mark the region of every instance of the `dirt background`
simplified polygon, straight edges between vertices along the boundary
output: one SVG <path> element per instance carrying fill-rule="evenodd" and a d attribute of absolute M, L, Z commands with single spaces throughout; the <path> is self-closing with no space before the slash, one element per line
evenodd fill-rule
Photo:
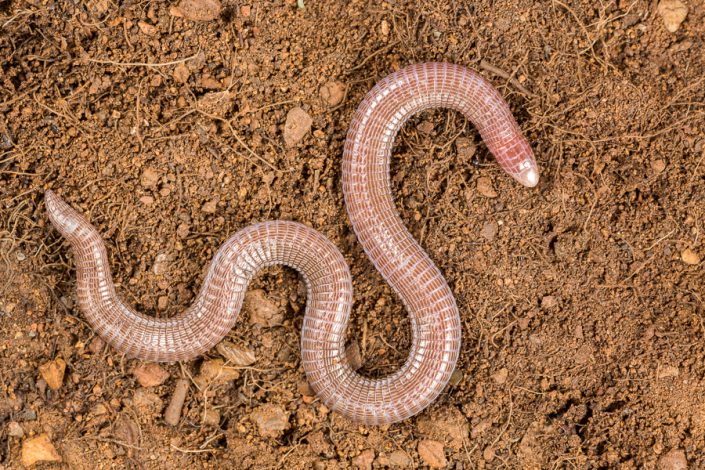
<path fill-rule="evenodd" d="M 667 31 L 655 1 L 486 1 L 306 2 L 303 10 L 291 1 L 252 3 L 225 0 L 216 19 L 198 22 L 174 15 L 173 5 L 160 2 L 0 0 L 0 468 L 21 468 L 21 448 L 33 436 L 45 434 L 64 462 L 43 464 L 47 468 L 351 468 L 418 467 L 447 460 L 447 468 L 676 468 L 705 466 L 705 285 L 703 232 L 705 228 L 705 2 L 688 0 L 688 16 L 675 33 Z M 255 279 L 256 296 L 228 341 L 255 354 L 256 362 L 200 390 L 192 383 L 178 427 L 166 425 L 162 416 L 178 378 L 194 376 L 218 351 L 191 363 L 162 365 L 169 377 L 159 386 L 141 387 L 133 370 L 140 365 L 99 344 L 75 305 L 75 272 L 68 246 L 48 224 L 41 193 L 50 187 L 88 216 L 105 238 L 119 293 L 141 311 L 164 318 L 192 302 L 207 265 L 218 246 L 239 228 L 267 219 L 294 219 L 320 230 L 339 247 L 351 265 L 355 285 L 354 319 L 348 331 L 362 349 L 365 375 L 382 376 L 403 363 L 411 338 L 404 309 L 361 251 L 345 213 L 340 182 L 342 146 L 353 110 L 377 80 L 408 63 L 445 60 L 476 68 L 502 91 L 530 140 L 543 173 L 537 189 L 522 189 L 498 169 L 471 125 L 455 112 L 440 110 L 420 114 L 403 128 L 397 140 L 393 170 L 394 194 L 404 221 L 445 275 L 460 304 L 464 343 L 453 385 L 421 416 L 384 428 L 355 426 L 308 395 L 297 348 L 306 292 L 296 272 L 272 267 Z M 288 111 L 299 106 L 312 118 L 312 128 L 299 142 L 287 146 L 282 135 Z M 38 367 L 59 358 L 68 364 L 59 389 L 49 389 Z M 262 326 L 252 319 L 258 303 L 274 310 L 273 326 Z M 333 80 L 342 88 L 341 103 L 320 91 Z"/>

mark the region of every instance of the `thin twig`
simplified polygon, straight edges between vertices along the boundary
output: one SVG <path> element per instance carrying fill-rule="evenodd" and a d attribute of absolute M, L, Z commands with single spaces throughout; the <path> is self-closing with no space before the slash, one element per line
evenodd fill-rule
<path fill-rule="evenodd" d="M 529 96 L 533 97 L 537 96 L 526 88 L 516 79 L 508 73 L 490 64 L 484 59 L 480 61 L 480 68 L 481 68 L 493 74 L 505 79 L 521 92 Z"/>
<path fill-rule="evenodd" d="M 172 443 L 171 447 L 176 450 L 183 453 L 205 453 L 216 452 L 219 450 L 214 448 L 206 449 L 184 449 L 177 446 Z"/>

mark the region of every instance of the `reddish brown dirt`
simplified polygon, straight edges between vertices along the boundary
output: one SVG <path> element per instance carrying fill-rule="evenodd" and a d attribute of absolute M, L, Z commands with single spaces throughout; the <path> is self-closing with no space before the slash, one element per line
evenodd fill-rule
<path fill-rule="evenodd" d="M 686 248 L 705 258 L 705 55 L 705 4 L 690 0 L 687 18 L 676 33 L 667 32 L 654 2 L 488 2 L 306 2 L 303 11 L 291 1 L 250 4 L 226 0 L 219 18 L 199 23 L 170 15 L 169 5 L 158 2 L 88 2 L 4 0 L 0 2 L 0 406 L 0 468 L 20 468 L 21 447 L 29 435 L 47 433 L 63 461 L 66 468 L 369 468 L 401 463 L 410 468 L 427 464 L 429 440 L 441 442 L 449 468 L 676 468 L 683 456 L 692 468 L 705 467 L 705 266 L 682 261 Z M 405 312 L 361 251 L 346 216 L 340 185 L 340 160 L 349 118 L 368 89 L 384 75 L 408 63 L 442 59 L 476 68 L 501 89 L 531 141 L 543 172 L 538 189 L 524 190 L 499 171 L 469 123 L 455 113 L 442 110 L 421 114 L 404 127 L 397 141 L 393 171 L 394 193 L 403 219 L 447 277 L 462 310 L 464 346 L 455 383 L 422 416 L 385 428 L 355 426 L 308 397 L 297 345 L 305 300 L 300 279 L 291 270 L 270 268 L 253 282 L 278 309 L 284 320 L 271 328 L 254 324 L 246 312 L 229 340 L 253 350 L 258 360 L 235 378 L 200 391 L 192 384 L 179 426 L 168 426 L 162 417 L 178 378 L 196 376 L 202 361 L 164 366 L 170 377 L 163 385 L 142 389 L 132 371 L 138 363 L 97 345 L 74 302 L 75 274 L 67 245 L 47 223 L 41 192 L 50 187 L 87 215 L 105 237 L 120 295 L 144 312 L 162 317 L 174 314 L 192 301 L 211 256 L 228 235 L 255 221 L 281 218 L 305 222 L 328 236 L 348 258 L 355 281 L 355 315 L 349 334 L 361 345 L 367 375 L 388 374 L 404 360 L 410 339 Z M 294 147 L 286 147 L 282 134 L 287 112 L 299 105 L 313 118 L 313 128 Z M 47 389 L 38 367 L 59 357 L 68 364 L 60 390 Z M 335 79 L 348 89 L 340 106 L 330 106 L 320 96 L 321 87 Z M 478 178 L 489 178 L 498 196 L 488 198 L 477 190 Z M 232 94 L 221 104 L 211 102 L 224 89 Z M 221 418 L 203 420 L 216 409 Z"/>

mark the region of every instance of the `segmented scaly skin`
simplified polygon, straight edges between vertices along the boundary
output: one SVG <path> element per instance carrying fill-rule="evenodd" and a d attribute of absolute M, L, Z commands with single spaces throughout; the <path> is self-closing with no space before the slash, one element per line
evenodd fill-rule
<path fill-rule="evenodd" d="M 538 170 L 531 150 L 501 96 L 488 82 L 471 70 L 450 64 L 426 63 L 407 67 L 383 79 L 369 92 L 354 115 L 345 144 L 343 159 L 343 188 L 346 206 L 356 234 L 371 260 L 400 297 L 410 315 L 413 340 L 407 361 L 395 374 L 379 379 L 364 378 L 352 369 L 345 356 L 345 338 L 352 302 L 352 284 L 348 267 L 338 249 L 317 231 L 296 222 L 272 221 L 255 224 L 238 232 L 222 245 L 210 264 L 197 299 L 184 312 L 170 319 L 153 318 L 136 312 L 117 298 L 104 244 L 95 228 L 50 190 L 46 192 L 45 202 L 51 222 L 70 243 L 75 257 L 79 306 L 96 333 L 117 350 L 129 356 L 152 361 L 190 360 L 214 346 L 229 332 L 237 319 L 249 281 L 265 266 L 283 264 L 301 272 L 307 285 L 307 302 L 301 338 L 302 362 L 310 385 L 327 406 L 360 423 L 383 424 L 399 421 L 419 413 L 442 392 L 455 367 L 461 344 L 461 324 L 454 296 L 439 270 L 405 228 L 395 208 L 390 188 L 389 167 L 393 142 L 400 127 L 412 115 L 426 108 L 445 107 L 461 111 L 477 128 L 502 167 L 519 182 L 530 187 L 538 183 Z"/>

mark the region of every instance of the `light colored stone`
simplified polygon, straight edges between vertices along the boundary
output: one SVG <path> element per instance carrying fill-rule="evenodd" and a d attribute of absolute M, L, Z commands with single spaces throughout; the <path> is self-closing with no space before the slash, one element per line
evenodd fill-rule
<path fill-rule="evenodd" d="M 51 389 L 55 391 L 61 388 L 66 367 L 65 361 L 61 358 L 57 358 L 54 360 L 46 363 L 39 366 L 39 370 L 43 378 Z"/>
<path fill-rule="evenodd" d="M 8 435 L 12 437 L 15 437 L 20 438 L 24 436 L 24 430 L 20 424 L 18 422 L 14 421 L 10 421 L 8 425 Z"/>
<path fill-rule="evenodd" d="M 216 200 L 212 200 L 203 204 L 202 208 L 200 209 L 205 213 L 212 214 L 216 212 L 217 208 L 217 202 Z"/>
<path fill-rule="evenodd" d="M 341 103 L 345 96 L 345 86 L 343 83 L 336 81 L 329 81 L 321 87 L 320 91 L 320 95 L 323 100 L 330 106 L 335 106 Z"/>
<path fill-rule="evenodd" d="M 688 14 L 688 6 L 679 0 L 663 0 L 659 2 L 657 9 L 658 14 L 662 17 L 665 26 L 668 31 L 672 33 L 676 32 L 682 23 L 686 18 Z"/>
<path fill-rule="evenodd" d="M 375 463 L 384 468 L 410 468 L 412 463 L 411 459 L 405 451 L 401 450 L 396 450 L 387 455 L 388 454 L 380 454 L 376 460 Z"/>
<path fill-rule="evenodd" d="M 421 440 L 418 445 L 418 451 L 419 455 L 425 464 L 432 468 L 442 468 L 446 466 L 448 462 L 445 456 L 444 446 L 441 442 L 430 440 Z"/>
<path fill-rule="evenodd" d="M 233 101 L 233 93 L 227 90 L 224 91 L 207 93 L 198 99 L 198 109 L 208 114 L 223 118 L 231 108 Z"/>
<path fill-rule="evenodd" d="M 502 385 L 506 383 L 508 376 L 508 372 L 507 368 L 501 368 L 500 370 L 495 373 L 491 375 L 492 378 L 498 385 Z"/>
<path fill-rule="evenodd" d="M 269 327 L 280 325 L 283 321 L 283 314 L 280 310 L 279 305 L 268 299 L 265 292 L 260 289 L 254 289 L 246 291 L 244 303 L 244 308 L 249 314 L 249 319 L 251 323 Z"/>
<path fill-rule="evenodd" d="M 61 462 L 62 459 L 51 442 L 47 434 L 42 434 L 25 440 L 22 445 L 21 454 L 21 461 L 23 466 L 28 467 L 38 462 Z"/>
<path fill-rule="evenodd" d="M 151 36 L 156 35 L 158 31 L 156 27 L 150 24 L 143 21 L 139 21 L 138 26 L 140 30 L 143 34 Z"/>
<path fill-rule="evenodd" d="M 688 468 L 688 464 L 685 453 L 682 449 L 674 449 L 669 452 L 661 457 L 658 462 L 658 470 L 685 470 Z"/>
<path fill-rule="evenodd" d="M 210 21 L 218 18 L 222 10 L 222 6 L 220 0 L 181 0 L 177 6 L 170 9 L 170 13 L 174 16 L 182 17 L 194 21 Z"/>
<path fill-rule="evenodd" d="M 203 419 L 203 425 L 215 426 L 214 427 L 219 425 L 221 416 L 217 410 L 213 409 L 208 409 L 204 412 Z"/>
<path fill-rule="evenodd" d="M 701 260 L 699 254 L 689 248 L 684 250 L 681 254 L 681 258 L 684 263 L 691 265 L 695 265 L 699 264 Z"/>
<path fill-rule="evenodd" d="M 160 176 L 159 172 L 155 169 L 150 167 L 148 167 L 143 170 L 140 181 L 142 186 L 148 188 L 154 188 L 158 182 Z"/>
<path fill-rule="evenodd" d="M 253 351 L 243 346 L 237 345 L 227 341 L 223 341 L 215 347 L 219 354 L 227 360 L 229 365 L 238 366 L 248 366 L 256 362 L 256 357 Z"/>
<path fill-rule="evenodd" d="M 549 295 L 545 296 L 541 299 L 541 308 L 544 310 L 549 310 L 557 306 L 558 302 L 555 296 Z"/>
<path fill-rule="evenodd" d="M 156 363 L 144 363 L 139 365 L 133 370 L 133 374 L 136 378 L 139 384 L 144 387 L 154 387 L 163 384 L 169 377 L 169 373 Z"/>
<path fill-rule="evenodd" d="M 133 404 L 139 413 L 148 416 L 154 416 L 160 414 L 163 407 L 163 402 L 159 396 L 145 388 L 138 388 L 133 394 Z"/>
<path fill-rule="evenodd" d="M 656 159 L 651 162 L 651 166 L 652 170 L 656 173 L 660 173 L 664 171 L 666 167 L 666 164 L 664 160 L 660 159 Z"/>
<path fill-rule="evenodd" d="M 295 107 L 288 112 L 284 128 L 284 140 L 287 147 L 292 147 L 301 141 L 311 128 L 313 121 L 309 114 L 300 107 Z"/>
<path fill-rule="evenodd" d="M 155 257 L 155 261 L 153 265 L 152 270 L 155 275 L 163 275 L 167 273 L 169 269 L 169 260 L 168 262 L 169 256 L 165 253 L 160 253 Z"/>
<path fill-rule="evenodd" d="M 457 155 L 461 160 L 466 162 L 472 159 L 476 152 L 476 146 L 473 141 L 468 138 L 464 137 L 458 137 L 455 142 L 456 146 Z"/>
<path fill-rule="evenodd" d="M 223 359 L 212 359 L 202 363 L 199 374 L 194 380 L 201 388 L 213 382 L 220 383 L 224 383 L 229 381 L 238 379 L 240 377 L 240 373 L 236 368 L 225 366 Z"/>
<path fill-rule="evenodd" d="M 352 340 L 350 344 L 346 348 L 345 352 L 346 358 L 353 370 L 358 370 L 362 365 L 362 357 L 359 345 L 357 340 Z"/>
<path fill-rule="evenodd" d="M 469 433 L 469 428 L 467 419 L 457 407 L 453 406 L 448 406 L 443 408 L 426 413 L 418 419 L 417 426 L 418 434 L 422 437 L 428 439 L 436 440 L 444 443 L 444 445 L 456 451 L 461 449 L 463 445 L 468 443 Z"/>
<path fill-rule="evenodd" d="M 88 0 L 86 3 L 91 13 L 97 16 L 100 16 L 107 12 L 110 7 L 110 0 Z"/>
<path fill-rule="evenodd" d="M 483 196 L 489 198 L 496 198 L 498 194 L 496 192 L 493 187 L 491 179 L 487 177 L 480 177 L 477 181 L 477 191 Z"/>
<path fill-rule="evenodd" d="M 675 377 L 679 376 L 679 368 L 675 366 L 668 365 L 664 365 L 659 367 L 657 375 L 657 378 L 660 379 Z"/>
<path fill-rule="evenodd" d="M 359 470 L 372 470 L 372 464 L 375 457 L 375 453 L 371 448 L 366 450 L 362 451 L 359 455 L 352 459 L 352 463 L 355 468 Z"/>
<path fill-rule="evenodd" d="M 480 234 L 484 238 L 489 241 L 493 241 L 495 237 L 498 232 L 498 225 L 494 222 L 488 222 L 484 224 Z"/>
<path fill-rule="evenodd" d="M 289 417 L 289 413 L 280 406 L 272 404 L 265 404 L 257 408 L 251 413 L 250 418 L 257 427 L 260 435 L 264 437 L 279 437 L 282 433 L 290 428 Z"/>
<path fill-rule="evenodd" d="M 179 63 L 174 69 L 172 75 L 175 80 L 180 83 L 187 83 L 190 73 L 189 68 L 183 63 Z"/>

